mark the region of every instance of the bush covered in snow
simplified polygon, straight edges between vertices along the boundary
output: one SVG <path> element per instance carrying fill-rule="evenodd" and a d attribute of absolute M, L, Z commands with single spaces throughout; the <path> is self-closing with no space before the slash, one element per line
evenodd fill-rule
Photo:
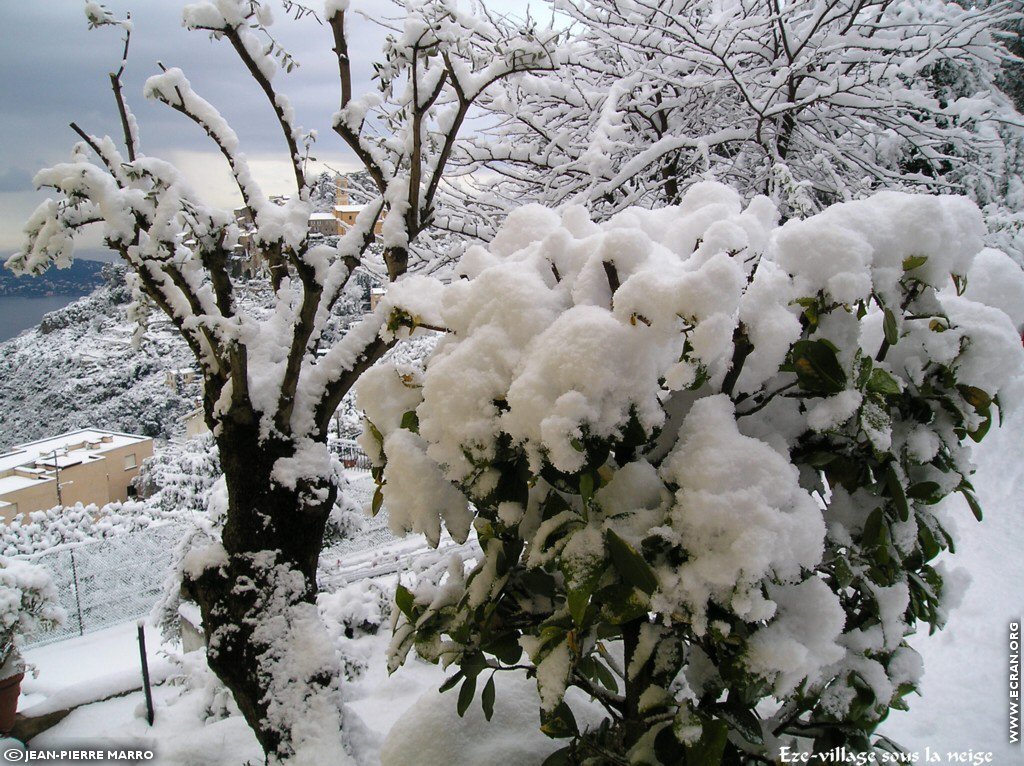
<path fill-rule="evenodd" d="M 485 713 L 494 706 L 494 672 L 526 663 L 536 671 L 543 731 L 570 741 L 552 763 L 763 763 L 794 739 L 809 749 L 890 747 L 872 736 L 876 725 L 918 685 L 922 661 L 905 639 L 922 624 L 940 629 L 958 594 L 935 556 L 954 545 L 935 504 L 959 492 L 980 519 L 966 439 L 981 440 L 996 413 L 999 389 L 1022 369 L 1020 306 L 1002 298 L 1024 289 L 1024 275 L 1004 254 L 981 250 L 985 229 L 976 206 L 962 198 L 883 193 L 780 226 L 774 205 L 761 196 L 746 204 L 728 187 L 705 182 L 690 189 L 679 205 L 659 210 L 627 209 L 599 226 L 581 209 L 524 208 L 512 215 L 488 248 L 470 248 L 460 266 L 464 279 L 446 286 L 394 285 L 389 295 L 405 325 L 440 325 L 448 329 L 422 374 L 383 365 L 364 375 L 357 393 L 369 423 L 362 441 L 376 461 L 392 526 L 438 539 L 442 523 L 460 541 L 474 528 L 484 553 L 467 574 L 458 561 L 442 576 L 397 592 L 392 669 L 413 649 L 428 660 L 459 666 L 446 687 L 460 684 L 459 711 L 465 710 L 480 687 Z M 608 711 L 604 724 L 581 731 L 564 699 L 572 686 L 594 697 Z M 999 296 L 970 289 L 998 274 Z"/>
<path fill-rule="evenodd" d="M 0 557 L 0 678 L 6 678 L 22 670 L 16 651 L 24 635 L 48 630 L 60 624 L 64 618 L 64 611 L 60 608 L 56 590 L 46 570 L 23 561 Z"/>
<path fill-rule="evenodd" d="M 221 474 L 217 446 L 211 434 L 207 432 L 181 443 L 169 442 L 151 457 L 144 460 L 134 483 L 141 496 L 146 497 L 148 503 L 165 511 L 204 511 L 210 490 L 216 480 Z"/>
<path fill-rule="evenodd" d="M 91 504 L 85 505 L 78 503 L 72 506 L 56 506 L 47 510 L 18 515 L 7 524 L 0 523 L 0 549 L 5 556 L 25 555 L 43 552 L 63 544 L 89 542 L 146 528 L 165 515 L 160 509 L 149 504 L 137 501 L 107 503 L 101 507 Z"/>

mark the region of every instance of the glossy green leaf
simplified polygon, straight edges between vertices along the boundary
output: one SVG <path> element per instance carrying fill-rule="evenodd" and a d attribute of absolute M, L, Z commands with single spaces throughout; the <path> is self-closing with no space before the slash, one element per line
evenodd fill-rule
<path fill-rule="evenodd" d="M 866 387 L 869 392 L 885 395 L 896 395 L 900 393 L 900 386 L 894 377 L 881 368 L 875 367 L 871 372 Z"/>
<path fill-rule="evenodd" d="M 965 498 L 973 514 L 978 521 L 983 521 L 983 514 L 982 509 L 974 494 L 966 489 L 961 489 L 960 491 Z"/>
<path fill-rule="evenodd" d="M 878 544 L 881 538 L 881 531 L 884 518 L 883 510 L 877 507 L 869 516 L 863 528 L 863 542 L 866 547 L 870 547 Z"/>
<path fill-rule="evenodd" d="M 821 340 L 814 341 L 802 340 L 794 344 L 792 352 L 792 362 L 800 387 L 804 390 L 821 393 L 837 393 L 843 391 L 846 385 L 846 375 L 839 362 L 834 347 L 828 342 Z"/>
<path fill-rule="evenodd" d="M 484 687 L 481 697 L 481 703 L 486 721 L 490 721 L 493 715 L 495 700 L 495 690 L 494 675 L 493 672 Z"/>
<path fill-rule="evenodd" d="M 464 677 L 464 673 L 460 670 L 446 680 L 439 689 L 439 693 L 443 693 L 455 687 Z"/>
<path fill-rule="evenodd" d="M 883 326 L 884 338 L 891 346 L 896 344 L 899 339 L 898 329 L 895 316 L 890 308 L 886 307 L 883 313 Z"/>
<path fill-rule="evenodd" d="M 585 471 L 580 477 L 579 482 L 579 489 L 581 497 L 586 504 L 592 499 L 595 487 L 595 481 L 594 474 L 589 471 Z"/>
<path fill-rule="evenodd" d="M 459 717 L 463 717 L 470 705 L 475 694 L 476 682 L 476 677 L 472 676 L 467 678 L 460 689 L 457 706 L 457 712 Z"/>
<path fill-rule="evenodd" d="M 906 494 L 910 498 L 924 501 L 933 502 L 938 501 L 941 490 L 940 486 L 936 482 L 928 481 L 923 481 L 915 484 L 909 487 Z"/>
<path fill-rule="evenodd" d="M 724 706 L 717 711 L 718 715 L 729 724 L 743 737 L 750 743 L 758 745 L 763 744 L 763 734 L 760 722 L 754 712 L 747 708 L 739 705 L 733 705 L 728 707 Z"/>
<path fill-rule="evenodd" d="M 578 735 L 579 731 L 578 725 L 572 712 L 568 706 L 563 700 L 554 710 L 549 713 L 542 712 L 541 716 L 542 720 L 541 731 L 548 736 L 554 738 L 563 738 Z"/>
<path fill-rule="evenodd" d="M 893 467 L 889 465 L 886 470 L 885 479 L 885 484 L 889 495 L 892 500 L 901 521 L 907 521 L 909 518 L 909 507 L 906 495 Z"/>
<path fill-rule="evenodd" d="M 395 603 L 403 614 L 408 618 L 410 622 L 415 622 L 414 609 L 415 600 L 413 594 L 404 586 L 400 584 L 396 586 L 395 597 Z"/>
<path fill-rule="evenodd" d="M 702 766 L 720 766 L 724 753 L 729 727 L 724 721 L 714 720 L 705 723 L 701 737 L 697 742 L 686 747 L 687 757 L 687 763 L 698 764 Z"/>
<path fill-rule="evenodd" d="M 582 588 L 577 588 L 569 591 L 567 595 L 567 604 L 574 623 L 578 626 L 582 626 L 590 600 L 591 595 L 590 591 Z"/>
<path fill-rule="evenodd" d="M 639 553 L 612 530 L 608 530 L 607 535 L 608 549 L 614 566 L 625 581 L 649 595 L 653 593 L 658 587 L 658 582 L 654 572 Z"/>
<path fill-rule="evenodd" d="M 418 416 L 415 410 L 410 410 L 405 412 L 400 423 L 401 428 L 407 430 L 417 433 L 419 432 L 419 425 Z"/>

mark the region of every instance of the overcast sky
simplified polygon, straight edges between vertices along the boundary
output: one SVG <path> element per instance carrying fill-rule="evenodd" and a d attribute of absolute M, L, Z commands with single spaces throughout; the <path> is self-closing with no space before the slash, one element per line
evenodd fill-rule
<path fill-rule="evenodd" d="M 121 135 L 107 75 L 118 66 L 121 48 L 121 30 L 109 27 L 88 31 L 83 0 L 4 1 L 4 29 L 0 57 L 0 253 L 4 257 L 19 246 L 23 223 L 47 193 L 33 191 L 32 178 L 38 169 L 66 160 L 77 138 L 67 125 L 73 121 L 92 134 Z M 226 41 L 212 41 L 206 33 L 184 31 L 179 20 L 183 0 L 110 0 L 104 4 L 119 16 L 131 11 L 134 28 L 125 90 L 139 121 L 143 152 L 175 162 L 211 203 L 228 206 L 236 201 L 224 161 L 197 127 L 167 107 L 145 101 L 140 94 L 146 78 L 159 71 L 157 62 L 182 68 L 197 92 L 216 106 L 238 132 L 244 150 L 267 193 L 288 192 L 290 175 L 279 128 L 267 103 Z M 278 73 L 274 84 L 290 97 L 302 127 L 318 129 L 319 139 L 314 155 L 340 169 L 354 169 L 357 165 L 330 128 L 330 116 L 337 109 L 338 85 L 330 28 L 309 18 L 294 22 L 274 0 L 270 0 L 276 21 L 271 30 L 302 65 L 289 75 Z M 367 87 L 384 34 L 379 27 L 353 17 L 350 45 L 357 94 Z M 386 0 L 353 0 L 353 8 L 374 15 L 395 15 L 395 6 Z M 102 247 L 98 229 L 84 237 L 78 252 L 86 257 L 98 255 Z M 525 14 L 527 0 L 489 1 L 488 6 Z M 307 4 L 319 10 L 322 2 L 313 0 Z"/>

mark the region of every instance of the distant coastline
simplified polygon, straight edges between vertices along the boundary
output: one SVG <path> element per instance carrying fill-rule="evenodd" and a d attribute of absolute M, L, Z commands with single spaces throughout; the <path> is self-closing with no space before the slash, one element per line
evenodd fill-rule
<path fill-rule="evenodd" d="M 40 296 L 26 295 L 0 295 L 0 344 L 39 324 L 45 314 L 61 308 L 79 299 L 82 295 L 70 294 Z"/>
<path fill-rule="evenodd" d="M 10 297 L 29 297 L 82 296 L 91 292 L 102 284 L 103 278 L 101 272 L 104 264 L 98 261 L 77 259 L 66 269 L 51 268 L 39 276 L 17 276 L 6 269 L 0 267 L 0 299 Z"/>

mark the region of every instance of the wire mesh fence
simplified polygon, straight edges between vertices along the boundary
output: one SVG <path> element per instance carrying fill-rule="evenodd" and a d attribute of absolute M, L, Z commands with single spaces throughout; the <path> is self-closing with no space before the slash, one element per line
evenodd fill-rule
<path fill-rule="evenodd" d="M 44 633 L 26 637 L 26 646 L 46 644 L 97 630 L 146 615 L 157 601 L 173 562 L 173 554 L 178 541 L 187 533 L 189 526 L 186 522 L 167 521 L 140 530 L 85 543 L 64 546 L 23 558 L 46 569 L 52 577 L 67 618 L 61 627 Z"/>
<path fill-rule="evenodd" d="M 174 562 L 173 557 L 178 544 L 190 531 L 191 523 L 184 519 L 163 521 L 147 528 L 90 542 L 61 546 L 45 552 L 21 557 L 46 569 L 52 577 L 67 618 L 61 627 L 44 633 L 26 637 L 26 646 L 38 646 L 81 635 L 147 615 L 160 597 Z M 397 540 L 387 527 L 387 512 L 384 508 L 374 517 L 367 520 L 360 533 L 352 538 L 340 541 L 324 551 L 324 563 L 328 568 L 353 556 L 386 547 Z M 339 441 L 332 443 L 332 449 L 348 470 L 369 471 L 369 457 L 353 442 Z M 349 475 L 349 480 L 343 491 L 361 507 L 367 509 L 376 486 L 367 473 Z M 323 584 L 332 582 L 328 575 Z"/>

